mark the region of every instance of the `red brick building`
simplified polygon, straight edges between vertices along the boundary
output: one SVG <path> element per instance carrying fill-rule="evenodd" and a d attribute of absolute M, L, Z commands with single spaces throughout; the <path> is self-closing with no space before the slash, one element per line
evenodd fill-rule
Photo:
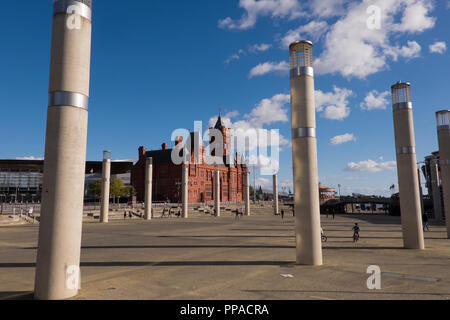
<path fill-rule="evenodd" d="M 196 165 L 194 159 L 194 154 L 192 154 L 190 163 L 187 164 L 189 180 L 188 185 L 188 193 L 189 203 L 205 203 L 214 201 L 215 187 L 214 172 L 219 170 L 221 182 L 220 185 L 221 202 L 234 201 L 242 201 L 244 196 L 244 173 L 249 169 L 241 164 L 239 152 L 235 158 L 230 161 L 223 161 L 225 164 L 215 165 L 205 163 L 206 153 L 206 147 L 199 147 L 201 160 Z M 139 147 L 139 159 L 133 167 L 131 171 L 131 185 L 135 188 L 137 195 L 137 201 L 141 202 L 144 201 L 145 183 L 145 165 L 147 156 L 153 158 L 153 201 L 166 201 L 174 203 L 181 203 L 181 191 L 182 165 L 177 165 L 173 163 L 171 157 L 173 149 L 167 149 L 167 144 L 163 143 L 161 150 L 156 150 L 146 151 L 145 147 Z M 229 130 L 224 126 L 220 115 L 214 128 L 220 130 L 223 136 L 223 154 L 224 160 L 230 157 L 229 144 L 230 137 Z M 175 142 L 175 148 L 183 142 L 181 138 Z M 191 141 L 194 141 L 195 133 L 191 133 Z"/>

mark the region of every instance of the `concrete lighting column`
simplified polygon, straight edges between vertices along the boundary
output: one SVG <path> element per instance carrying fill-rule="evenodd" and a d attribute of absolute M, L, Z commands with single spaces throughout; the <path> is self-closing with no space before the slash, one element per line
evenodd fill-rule
<path fill-rule="evenodd" d="M 433 207 L 434 215 L 435 219 L 439 220 L 443 220 L 443 214 L 441 196 L 440 182 L 439 171 L 439 164 L 437 159 L 432 159 L 430 162 L 431 187 L 432 191 L 433 203 Z"/>
<path fill-rule="evenodd" d="M 424 210 L 424 204 L 423 193 L 422 182 L 420 168 L 417 169 L 418 180 L 419 188 L 419 192 L 421 208 L 421 213 L 422 215 L 425 211 Z M 419 164 L 418 165 L 419 167 Z"/>
<path fill-rule="evenodd" d="M 188 169 L 187 165 L 183 164 L 182 167 L 182 214 L 183 218 L 188 218 L 188 205 L 189 207 L 188 200 L 188 184 L 189 180 L 188 175 Z"/>
<path fill-rule="evenodd" d="M 71 298 L 77 294 L 80 282 L 79 274 L 85 171 L 88 113 L 91 40 L 91 1 L 74 1 L 55 0 L 54 5 L 49 90 L 49 103 L 48 107 L 41 216 L 35 278 L 34 296 L 38 299 L 51 300 Z M 68 9 L 76 10 L 77 15 L 67 14 Z"/>
<path fill-rule="evenodd" d="M 444 203 L 443 202 L 446 221 L 448 238 L 450 239 L 450 110 L 443 110 L 438 112 L 437 113 L 437 124 L 439 144 L 439 151 L 440 161 L 441 175 Z"/>
<path fill-rule="evenodd" d="M 110 190 L 110 186 L 111 178 L 110 180 L 111 166 L 111 151 L 103 151 L 102 178 L 101 200 L 100 217 L 100 223 L 109 223 L 109 212 Z"/>
<path fill-rule="evenodd" d="M 248 169 L 244 174 L 244 192 L 245 210 L 245 214 L 246 216 L 250 216 L 250 175 Z"/>
<path fill-rule="evenodd" d="M 215 207 L 216 217 L 220 217 L 220 177 L 220 173 L 219 171 L 215 171 Z"/>
<path fill-rule="evenodd" d="M 322 265 L 322 250 L 320 226 L 320 214 L 319 191 L 316 132 L 314 79 L 313 58 L 313 44 L 308 41 L 299 41 L 290 44 L 290 76 L 291 98 L 292 138 L 292 143 L 294 190 L 295 223 L 296 237 L 296 260 L 298 264 L 309 265 Z"/>
<path fill-rule="evenodd" d="M 273 175 L 273 187 L 274 205 L 274 214 L 277 215 L 278 215 L 279 210 L 278 195 L 278 186 L 277 175 Z"/>
<path fill-rule="evenodd" d="M 150 157 L 146 159 L 146 169 L 145 190 L 145 208 L 144 219 L 147 220 L 151 220 L 152 218 L 152 188 L 153 166 L 153 159 Z"/>
<path fill-rule="evenodd" d="M 403 232 L 404 247 L 410 249 L 425 249 L 422 222 L 419 184 L 417 172 L 417 167 L 413 116 L 410 84 L 399 82 L 392 86 L 393 110 L 397 163 L 398 180 L 400 196 L 400 200 L 401 216 Z"/>

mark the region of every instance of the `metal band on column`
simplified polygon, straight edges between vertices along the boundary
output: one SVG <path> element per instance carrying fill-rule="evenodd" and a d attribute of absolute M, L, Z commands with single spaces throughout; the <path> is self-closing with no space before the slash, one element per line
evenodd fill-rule
<path fill-rule="evenodd" d="M 92 0 L 56 0 L 54 3 L 54 7 L 53 14 L 63 13 L 68 14 L 77 14 L 86 19 L 92 21 Z M 75 10 L 73 6 L 77 6 Z"/>
<path fill-rule="evenodd" d="M 292 138 L 294 139 L 299 138 L 310 137 L 315 138 L 316 136 L 316 128 L 294 128 L 296 129 L 292 129 Z"/>
<path fill-rule="evenodd" d="M 393 109 L 394 111 L 398 110 L 411 109 L 412 111 L 412 102 L 399 102 L 401 103 L 397 103 L 393 105 Z"/>
<path fill-rule="evenodd" d="M 403 147 L 397 148 L 397 154 L 415 154 L 416 152 L 416 151 L 415 147 L 407 146 L 409 147 Z"/>
<path fill-rule="evenodd" d="M 62 91 L 57 91 L 49 94 L 49 100 L 48 107 L 57 106 L 71 106 L 80 108 L 88 110 L 89 97 L 79 93 Z"/>
<path fill-rule="evenodd" d="M 292 78 L 300 76 L 309 76 L 313 77 L 314 75 L 314 71 L 313 67 L 301 67 L 299 66 L 290 70 L 290 74 L 291 78 Z"/>

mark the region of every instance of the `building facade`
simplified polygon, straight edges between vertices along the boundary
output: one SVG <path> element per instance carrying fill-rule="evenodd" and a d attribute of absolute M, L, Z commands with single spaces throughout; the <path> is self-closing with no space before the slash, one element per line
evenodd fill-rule
<path fill-rule="evenodd" d="M 41 198 L 44 162 L 44 160 L 24 160 L 13 159 L 9 160 L 0 160 L 0 203 L 19 202 L 40 202 Z M 86 161 L 85 189 L 85 198 L 89 197 L 87 194 L 89 185 L 99 179 L 101 179 L 102 165 L 102 161 Z M 130 179 L 130 172 L 133 162 L 129 161 L 123 161 L 119 162 L 112 162 L 111 173 L 113 178 L 119 178 L 123 180 L 125 185 L 129 185 Z"/>
<path fill-rule="evenodd" d="M 238 152 L 235 157 L 231 157 L 229 147 L 230 131 L 223 125 L 220 115 L 214 128 L 220 131 L 223 137 L 223 163 L 214 165 L 206 163 L 206 148 L 200 145 L 198 148 L 198 153 L 192 152 L 188 165 L 188 203 L 209 203 L 214 201 L 215 187 L 214 171 L 220 171 L 220 202 L 231 202 L 242 201 L 244 197 L 244 174 L 249 169 L 241 164 L 241 158 Z M 131 171 L 131 185 L 135 188 L 137 195 L 137 201 L 141 202 L 144 201 L 145 185 L 145 168 L 146 158 L 151 157 L 153 160 L 153 177 L 152 190 L 154 202 L 161 202 L 182 203 L 181 196 L 182 164 L 175 164 L 172 160 L 172 154 L 177 147 L 183 154 L 182 143 L 182 138 L 177 138 L 174 149 L 168 149 L 166 143 L 162 143 L 161 150 L 155 150 L 147 151 L 145 147 L 141 146 L 138 151 L 139 155 L 139 159 L 133 167 Z M 191 150 L 195 150 L 194 143 L 195 140 L 199 141 L 198 137 L 198 133 L 190 133 L 190 140 L 185 143 L 191 143 Z M 195 157 L 201 161 L 194 161 Z M 210 154 L 215 157 L 214 151 Z"/>
<path fill-rule="evenodd" d="M 440 159 L 439 152 L 434 152 L 425 158 L 425 163 L 422 167 L 422 172 L 426 179 L 426 187 L 429 195 L 433 203 L 433 217 L 436 218 L 445 219 L 445 210 L 443 196 L 443 191 L 441 178 L 441 174 Z"/>

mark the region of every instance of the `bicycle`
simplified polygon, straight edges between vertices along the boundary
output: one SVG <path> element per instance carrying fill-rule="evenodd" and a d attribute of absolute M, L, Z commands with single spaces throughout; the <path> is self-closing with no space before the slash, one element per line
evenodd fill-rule
<path fill-rule="evenodd" d="M 327 236 L 323 235 L 321 235 L 321 241 L 323 242 L 327 242 L 328 239 Z"/>

